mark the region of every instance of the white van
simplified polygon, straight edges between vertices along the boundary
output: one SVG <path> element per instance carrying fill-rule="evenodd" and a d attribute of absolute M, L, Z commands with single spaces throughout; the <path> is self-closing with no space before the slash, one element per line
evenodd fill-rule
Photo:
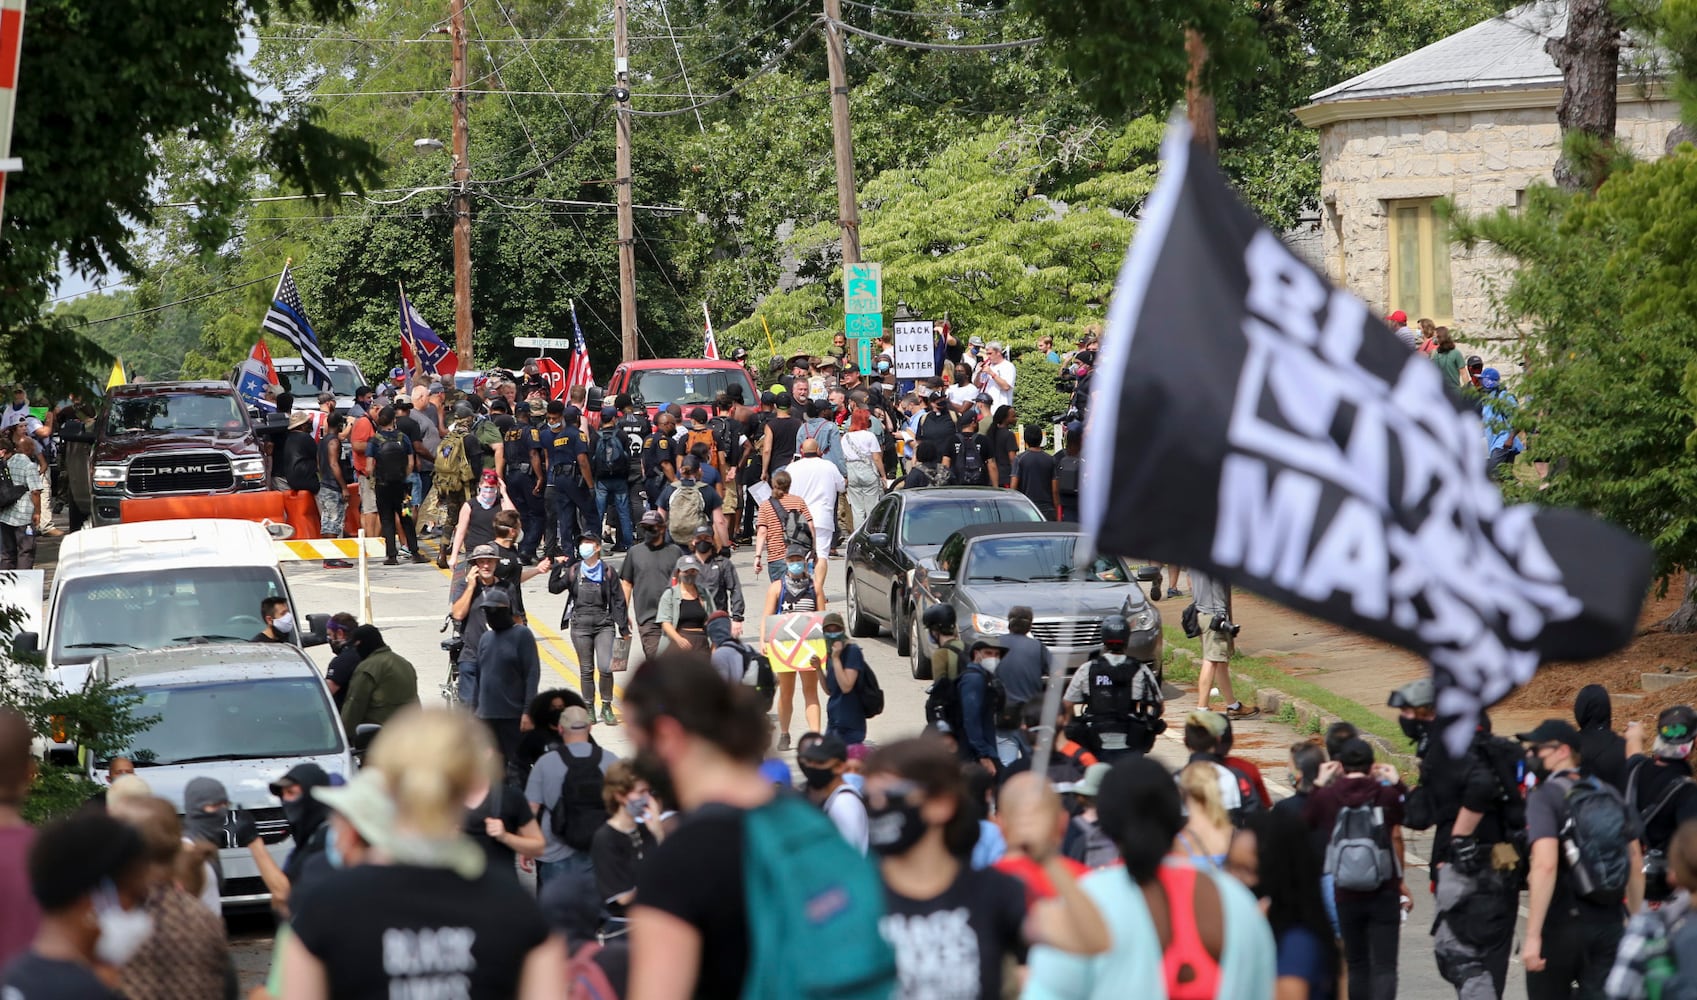
<path fill-rule="evenodd" d="M 269 596 L 288 599 L 299 623 L 291 643 L 310 647 L 326 641 L 320 629 L 309 630 L 304 609 L 295 608 L 269 532 L 257 522 L 221 519 L 187 519 L 118 524 L 84 529 L 66 536 L 61 547 L 45 615 L 29 607 L 46 626 L 45 635 L 20 631 L 12 641 L 15 652 L 44 653 L 49 674 L 68 690 L 81 690 L 88 676 L 90 662 L 103 653 L 159 649 L 174 646 L 250 640 L 264 629 L 260 603 Z"/>

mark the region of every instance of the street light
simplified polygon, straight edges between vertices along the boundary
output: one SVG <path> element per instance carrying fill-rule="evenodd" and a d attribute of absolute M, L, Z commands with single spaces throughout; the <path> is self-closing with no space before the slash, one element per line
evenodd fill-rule
<path fill-rule="evenodd" d="M 435 152 L 444 149 L 444 144 L 441 140 L 434 138 L 420 138 L 413 141 L 413 146 L 415 150 L 421 152 Z"/>

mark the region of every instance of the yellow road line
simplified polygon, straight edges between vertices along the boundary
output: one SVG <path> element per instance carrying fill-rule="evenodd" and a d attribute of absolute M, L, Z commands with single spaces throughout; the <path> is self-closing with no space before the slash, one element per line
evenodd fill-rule
<path fill-rule="evenodd" d="M 572 688 L 587 697 L 588 693 L 582 691 L 578 660 L 574 648 L 568 639 L 551 627 L 541 623 L 535 615 L 529 615 L 528 627 L 539 636 L 538 650 L 542 660 Z M 616 699 L 623 699 L 623 686 L 615 679 L 614 693 Z M 436 567 L 438 572 L 451 581 L 453 572 Z M 552 647 L 557 645 L 564 659 L 555 656 Z"/>

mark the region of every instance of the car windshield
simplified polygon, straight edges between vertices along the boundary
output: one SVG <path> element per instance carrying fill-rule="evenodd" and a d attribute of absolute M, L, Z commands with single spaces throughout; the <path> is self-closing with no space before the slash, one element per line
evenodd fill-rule
<path fill-rule="evenodd" d="M 1067 534 L 1052 535 L 1025 535 L 995 536 L 976 539 L 968 549 L 963 576 L 967 582 L 1026 582 L 1075 580 L 1125 584 L 1130 579 L 1122 563 L 1115 557 L 1097 556 L 1088 567 L 1075 566 L 1075 547 L 1082 536 Z"/>
<path fill-rule="evenodd" d="M 903 544 L 919 546 L 939 545 L 954 532 L 973 525 L 1000 522 L 1036 522 L 1043 518 L 1029 501 L 1016 501 L 991 495 L 987 492 L 985 499 L 970 498 L 911 502 L 902 519 L 901 534 Z"/>
<path fill-rule="evenodd" d="M 52 630 L 54 664 L 83 663 L 108 650 L 149 649 L 200 642 L 247 641 L 263 629 L 259 608 L 264 597 L 285 596 L 278 571 L 270 566 L 211 567 L 84 577 L 67 580 L 59 590 Z"/>
<path fill-rule="evenodd" d="M 131 739 L 128 755 L 141 767 L 224 759 L 250 759 L 310 756 L 336 753 L 343 748 L 332 707 L 316 678 L 298 677 L 238 681 L 152 688 L 138 687 L 142 699 L 135 712 L 140 719 L 155 718 L 154 724 Z"/>
<path fill-rule="evenodd" d="M 107 434 L 118 435 L 150 431 L 176 431 L 239 430 L 245 426 L 242 413 L 234 395 L 182 393 L 153 395 L 113 400 L 109 411 Z"/>
<path fill-rule="evenodd" d="M 327 365 L 329 371 L 331 384 L 330 391 L 341 397 L 353 397 L 359 385 L 360 377 L 356 369 L 349 365 L 332 363 Z M 304 365 L 298 364 L 286 364 L 278 363 L 274 365 L 279 372 L 288 376 L 290 389 L 301 399 L 307 399 L 313 388 L 306 378 Z"/>
<path fill-rule="evenodd" d="M 682 370 L 678 369 L 637 369 L 629 372 L 630 379 L 626 391 L 634 396 L 639 394 L 647 405 L 711 403 L 716 395 L 734 383 L 742 386 L 745 394 L 749 391 L 743 377 L 736 371 L 725 369 Z"/>

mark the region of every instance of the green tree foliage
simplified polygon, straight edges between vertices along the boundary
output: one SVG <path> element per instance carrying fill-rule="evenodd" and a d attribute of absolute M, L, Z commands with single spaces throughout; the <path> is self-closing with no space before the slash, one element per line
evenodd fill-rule
<path fill-rule="evenodd" d="M 357 9 L 352 0 L 185 0 L 169 4 L 154 0 L 41 0 L 30 5 L 24 35 L 12 151 L 27 168 L 8 181 L 0 269 L 0 359 L 1 375 L 18 376 L 58 389 L 76 384 L 102 361 L 102 352 L 63 319 L 43 315 L 61 261 L 89 275 L 115 269 L 133 276 L 142 266 L 130 239 L 159 218 L 154 202 L 171 140 L 184 135 L 221 154 L 182 173 L 205 207 L 188 226 L 202 248 L 228 238 L 229 207 L 262 171 L 311 195 L 356 190 L 374 176 L 375 158 L 369 142 L 328 131 L 315 109 L 268 107 L 254 91 L 238 60 L 243 24 L 265 24 L 274 17 L 335 20 Z M 251 147 L 229 147 L 236 134 L 252 135 Z"/>

